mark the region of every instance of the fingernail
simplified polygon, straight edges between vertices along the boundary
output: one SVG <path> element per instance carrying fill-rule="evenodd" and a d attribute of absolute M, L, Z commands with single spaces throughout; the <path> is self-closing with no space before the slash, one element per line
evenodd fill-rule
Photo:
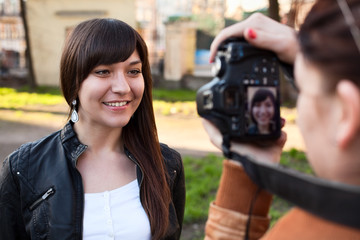
<path fill-rule="evenodd" d="M 248 31 L 248 34 L 251 39 L 256 39 L 257 36 L 255 31 L 254 30 L 250 28 Z"/>

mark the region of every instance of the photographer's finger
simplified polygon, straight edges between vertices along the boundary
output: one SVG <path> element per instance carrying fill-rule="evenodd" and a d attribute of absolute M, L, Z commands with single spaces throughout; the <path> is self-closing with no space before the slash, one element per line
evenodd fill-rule
<path fill-rule="evenodd" d="M 210 47 L 210 54 L 209 61 L 212 62 L 214 61 L 216 53 L 220 44 L 225 40 L 231 37 L 241 37 L 243 36 L 243 32 L 245 28 L 243 22 L 238 22 L 240 23 L 237 23 L 221 30 L 220 32 L 215 38 L 212 43 Z"/>
<path fill-rule="evenodd" d="M 222 135 L 216 126 L 209 121 L 203 118 L 202 119 L 202 123 L 204 127 L 204 128 L 208 135 L 211 141 L 214 146 L 221 150 L 222 142 Z"/>
<path fill-rule="evenodd" d="M 230 150 L 237 153 L 248 157 L 254 160 L 265 162 L 274 162 L 273 159 L 272 152 L 269 147 L 265 148 L 263 148 L 250 144 L 236 142 L 232 142 Z"/>
<path fill-rule="evenodd" d="M 280 119 L 281 123 L 280 121 L 281 125 L 281 129 L 282 128 L 284 127 L 286 123 L 286 119 L 281 117 Z"/>
<path fill-rule="evenodd" d="M 279 139 L 277 141 L 278 147 L 279 145 L 282 149 L 283 148 L 287 140 L 287 133 L 283 131 L 281 131 L 281 135 Z"/>
<path fill-rule="evenodd" d="M 218 48 L 221 42 L 222 42 L 228 38 L 233 37 L 244 37 L 246 28 L 258 29 L 263 29 L 264 31 L 268 31 L 274 33 L 281 24 L 264 15 L 260 13 L 255 13 L 246 19 L 242 21 L 225 28 L 216 36 L 211 45 L 210 50 L 210 62 L 213 62 Z M 260 43 L 260 45 L 255 45 L 263 48 Z M 246 39 L 249 40 L 249 34 Z M 265 49 L 273 49 L 268 47 Z M 253 32 L 257 32 L 257 30 Z"/>
<path fill-rule="evenodd" d="M 256 47 L 269 50 L 274 51 L 276 50 L 276 46 L 280 43 L 276 33 L 274 34 L 268 31 L 269 30 L 265 31 L 259 29 L 251 28 L 246 28 L 244 32 L 244 38 L 251 44 Z"/>
<path fill-rule="evenodd" d="M 292 29 L 284 25 L 280 25 L 269 29 L 257 28 L 246 28 L 244 31 L 244 38 L 251 44 L 256 47 L 269 50 L 275 52 L 282 61 L 293 64 L 296 54 L 298 50 L 295 34 Z"/>

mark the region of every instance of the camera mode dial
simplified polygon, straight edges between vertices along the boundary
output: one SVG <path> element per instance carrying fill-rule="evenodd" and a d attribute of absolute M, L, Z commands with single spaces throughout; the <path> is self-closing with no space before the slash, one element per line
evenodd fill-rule
<path fill-rule="evenodd" d="M 212 67 L 212 73 L 214 77 L 221 77 L 225 72 L 225 66 L 226 68 L 225 60 L 223 56 L 218 56 L 215 58 L 215 62 Z"/>

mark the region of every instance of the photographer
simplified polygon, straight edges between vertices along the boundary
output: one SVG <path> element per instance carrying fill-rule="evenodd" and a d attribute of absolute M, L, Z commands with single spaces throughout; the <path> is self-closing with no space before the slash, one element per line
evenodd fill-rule
<path fill-rule="evenodd" d="M 359 32 L 360 20 L 360 0 L 318 0 L 308 14 L 298 34 L 292 29 L 260 14 L 255 14 L 244 21 L 224 29 L 215 39 L 211 47 L 210 61 L 214 60 L 217 49 L 221 42 L 230 37 L 243 37 L 254 46 L 270 50 L 276 53 L 280 59 L 288 63 L 294 63 L 296 83 L 300 91 L 297 104 L 298 116 L 297 122 L 306 145 L 308 159 L 317 176 L 327 181 L 356 186 L 360 185 L 360 111 L 360 36 Z M 205 239 L 317 239 L 360 239 L 360 230 L 316 216 L 305 210 L 295 207 L 281 219 L 277 223 L 272 229 L 267 232 L 269 224 L 268 213 L 272 198 L 271 194 L 254 184 L 237 160 L 225 160 L 220 184 L 215 201 L 210 206 Z M 236 142 L 231 142 L 231 151 L 268 164 L 279 164 L 282 148 L 286 140 L 286 135 L 283 131 L 281 136 L 273 145 L 266 147 L 258 147 L 254 145 Z M 221 150 L 223 137 L 218 129 L 208 120 L 203 120 L 204 126 L 213 144 Z M 345 12 L 348 7 L 351 12 Z M 352 17 L 355 21 L 351 22 Z"/>

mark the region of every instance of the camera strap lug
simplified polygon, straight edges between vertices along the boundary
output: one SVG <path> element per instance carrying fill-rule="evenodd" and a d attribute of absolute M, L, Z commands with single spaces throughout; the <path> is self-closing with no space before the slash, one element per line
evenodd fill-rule
<path fill-rule="evenodd" d="M 229 157 L 231 152 L 230 149 L 231 144 L 230 141 L 230 136 L 227 134 L 223 134 L 222 150 L 223 153 L 225 157 Z"/>

